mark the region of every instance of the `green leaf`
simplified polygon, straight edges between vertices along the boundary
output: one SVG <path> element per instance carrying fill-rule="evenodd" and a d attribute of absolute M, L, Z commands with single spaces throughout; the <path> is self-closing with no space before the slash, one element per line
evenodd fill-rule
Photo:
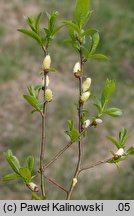
<path fill-rule="evenodd" d="M 8 151 L 4 153 L 6 159 L 8 163 L 9 163 L 11 167 L 14 171 L 15 172 L 18 174 L 19 174 L 20 164 L 18 160 L 15 156 L 12 155 L 12 151 L 10 150 L 8 150 Z"/>
<path fill-rule="evenodd" d="M 103 114 L 101 112 L 101 106 L 99 106 L 99 105 L 95 103 L 94 106 L 96 106 L 97 110 L 98 110 L 99 114 Z"/>
<path fill-rule="evenodd" d="M 119 141 L 122 142 L 127 133 L 127 132 L 126 128 L 122 128 L 120 132 L 119 133 Z"/>
<path fill-rule="evenodd" d="M 21 167 L 19 170 L 21 177 L 26 181 L 24 182 L 29 183 L 31 180 L 31 173 L 28 168 Z"/>
<path fill-rule="evenodd" d="M 3 181 L 7 181 L 14 180 L 20 178 L 20 175 L 19 175 L 15 173 L 10 173 L 12 174 L 9 174 L 3 177 Z"/>
<path fill-rule="evenodd" d="M 32 200 L 41 200 L 41 199 L 36 193 L 32 192 Z"/>
<path fill-rule="evenodd" d="M 27 159 L 27 164 L 28 168 L 30 171 L 31 172 L 32 172 L 34 165 L 34 157 L 32 156 L 28 156 Z"/>
<path fill-rule="evenodd" d="M 51 34 L 54 35 L 65 25 L 62 25 L 54 29 L 53 33 Z"/>
<path fill-rule="evenodd" d="M 38 35 L 39 33 L 39 28 L 41 19 L 42 13 L 39 13 L 36 19 L 35 24 L 35 28 Z"/>
<path fill-rule="evenodd" d="M 120 132 L 119 133 L 119 141 L 120 147 L 124 147 L 125 144 L 129 137 L 127 134 L 127 132 L 126 128 L 122 128 Z"/>
<path fill-rule="evenodd" d="M 95 29 L 88 29 L 84 31 L 81 35 L 82 37 L 85 36 L 90 35 L 96 32 L 99 32 Z"/>
<path fill-rule="evenodd" d="M 78 26 L 74 23 L 70 21 L 65 21 L 64 20 L 63 25 L 65 25 L 71 28 L 71 30 L 72 28 L 74 32 L 75 31 L 79 34 L 80 34 L 80 30 Z"/>
<path fill-rule="evenodd" d="M 68 120 L 68 125 L 70 130 L 74 129 L 74 120 Z"/>
<path fill-rule="evenodd" d="M 73 129 L 70 131 L 66 133 L 70 136 L 71 142 L 71 143 L 75 142 L 79 137 L 80 135 L 79 131 L 75 129 Z"/>
<path fill-rule="evenodd" d="M 117 140 L 111 136 L 107 136 L 107 137 L 112 143 L 116 145 L 117 148 L 119 148 L 119 145 L 118 140 Z"/>
<path fill-rule="evenodd" d="M 95 100 L 94 107 L 95 105 L 98 111 L 98 115 L 96 116 L 100 117 L 102 114 L 102 107 L 101 100 L 99 99 L 95 96 L 94 95 Z"/>
<path fill-rule="evenodd" d="M 134 155 L 134 147 L 130 147 L 127 151 L 126 153 L 129 155 Z"/>
<path fill-rule="evenodd" d="M 102 93 L 101 99 L 102 107 L 105 108 L 112 94 L 114 93 L 115 89 L 115 80 L 111 80 L 107 79 Z"/>
<path fill-rule="evenodd" d="M 87 17 L 89 14 L 90 5 L 90 1 L 88 0 L 77 0 L 76 7 L 74 15 L 74 20 L 79 27 L 82 28 L 85 23 L 86 21 L 87 23 Z"/>
<path fill-rule="evenodd" d="M 82 46 L 82 49 L 84 57 L 87 59 L 89 58 L 90 53 L 88 49 L 86 47 Z"/>
<path fill-rule="evenodd" d="M 118 117 L 122 115 L 122 111 L 120 109 L 116 108 L 108 108 L 110 109 L 106 109 L 103 113 L 109 115 L 113 117 Z"/>
<path fill-rule="evenodd" d="M 49 28 L 50 32 L 53 32 L 54 30 L 55 25 L 57 17 L 59 16 L 59 13 L 56 11 L 57 12 L 53 12 L 50 18 L 49 24 L 50 24 Z"/>
<path fill-rule="evenodd" d="M 30 95 L 36 98 L 36 94 L 34 86 L 32 85 L 33 86 L 29 86 L 28 89 Z"/>
<path fill-rule="evenodd" d="M 23 96 L 29 104 L 33 106 L 36 110 L 40 111 L 40 107 L 38 105 L 39 102 L 38 99 L 30 95 L 25 95 Z"/>
<path fill-rule="evenodd" d="M 30 30 L 24 29 L 18 29 L 19 32 L 21 32 L 26 35 L 34 39 L 41 45 L 42 45 L 42 41 L 39 35 L 36 33 Z"/>
<path fill-rule="evenodd" d="M 108 60 L 108 57 L 102 54 L 95 54 L 93 55 L 89 55 L 88 59 L 89 58 L 97 59 Z"/>
<path fill-rule="evenodd" d="M 28 16 L 26 17 L 25 18 L 27 23 L 30 27 L 32 30 L 33 31 L 35 32 L 36 30 L 35 29 L 34 20 L 33 16 Z"/>
<path fill-rule="evenodd" d="M 94 54 L 97 48 L 99 43 L 100 37 L 98 32 L 97 31 L 94 35 L 93 33 L 92 40 L 92 46 L 90 52 L 90 54 Z"/>

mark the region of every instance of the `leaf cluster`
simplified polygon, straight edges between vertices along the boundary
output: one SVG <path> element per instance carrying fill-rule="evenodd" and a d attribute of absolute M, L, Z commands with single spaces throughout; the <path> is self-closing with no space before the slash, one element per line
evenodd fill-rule
<path fill-rule="evenodd" d="M 82 50 L 83 52 L 84 57 L 87 59 L 91 58 L 98 59 L 103 59 L 107 60 L 108 59 L 105 55 L 101 54 L 95 53 L 98 46 L 99 45 L 100 37 L 98 30 L 94 28 L 90 29 L 85 29 L 85 27 L 87 24 L 90 18 L 93 11 L 90 11 L 90 2 L 89 0 L 85 0 L 83 3 L 83 0 L 77 0 L 76 7 L 74 15 L 74 20 L 72 21 L 65 21 L 64 20 L 63 25 L 66 25 L 68 27 L 70 39 L 66 40 L 65 42 L 69 44 L 78 51 Z"/>
<path fill-rule="evenodd" d="M 32 176 L 32 173 L 34 165 L 34 157 L 32 156 L 28 156 L 26 160 L 27 167 L 23 167 L 21 166 L 19 161 L 17 157 L 13 155 L 11 150 L 6 150 L 8 151 L 4 153 L 4 155 L 7 161 L 12 169 L 13 173 L 11 173 L 3 177 L 3 181 L 8 181 L 18 179 L 24 180 L 22 181 L 26 184 L 28 184 L 34 176 Z"/>
<path fill-rule="evenodd" d="M 43 105 L 45 102 L 46 101 L 41 101 L 39 98 L 39 92 L 42 88 L 42 86 L 40 85 L 36 85 L 38 86 L 32 86 L 28 87 L 28 94 L 23 95 L 24 99 L 35 109 L 31 111 L 33 112 L 31 113 L 37 112 L 35 111 L 40 112 L 43 110 Z"/>
<path fill-rule="evenodd" d="M 96 106 L 96 107 L 98 111 L 98 116 L 99 118 L 102 114 L 106 114 L 113 117 L 118 117 L 122 115 L 122 111 L 118 108 L 107 108 L 107 106 L 112 95 L 115 91 L 115 86 L 116 88 L 115 81 L 116 80 L 111 80 L 107 79 L 101 95 L 101 98 L 100 99 L 96 98 L 95 97 L 96 101 L 94 105 Z"/>
<path fill-rule="evenodd" d="M 56 10 L 56 12 L 52 12 L 52 14 L 46 13 L 48 21 L 48 27 L 45 27 L 41 28 L 41 18 L 43 14 L 41 13 L 38 14 L 37 17 L 29 16 L 25 17 L 27 23 L 30 28 L 31 29 L 27 29 L 23 28 L 17 30 L 28 36 L 32 38 L 37 41 L 40 46 L 47 49 L 49 44 L 51 43 L 54 38 L 54 36 L 62 27 L 63 26 L 55 27 L 57 18 L 58 18 L 59 14 Z"/>
<path fill-rule="evenodd" d="M 126 128 L 122 128 L 119 133 L 118 136 L 118 137 L 116 140 L 114 137 L 110 136 L 108 136 L 108 138 L 118 149 L 123 148 L 124 148 L 127 141 L 129 137 L 127 132 Z"/>
<path fill-rule="evenodd" d="M 69 129 L 70 130 L 66 131 L 66 134 L 70 137 L 71 143 L 73 143 L 79 138 L 80 134 L 78 130 L 76 128 L 75 130 L 74 124 L 74 120 L 68 120 L 68 123 Z"/>
<path fill-rule="evenodd" d="M 125 145 L 129 137 L 127 132 L 126 128 L 122 128 L 119 133 L 118 136 L 118 138 L 117 139 L 112 136 L 109 136 L 107 137 L 118 149 L 123 148 L 124 150 L 125 146 Z M 134 155 L 134 147 L 130 147 L 130 148 L 126 150 L 123 156 L 124 157 L 120 156 L 116 158 L 114 157 L 108 162 L 110 163 L 114 163 L 116 164 L 121 161 L 126 159 L 128 157 L 126 156 L 133 155 Z M 116 153 L 112 152 L 112 155 L 115 156 L 115 154 Z"/>

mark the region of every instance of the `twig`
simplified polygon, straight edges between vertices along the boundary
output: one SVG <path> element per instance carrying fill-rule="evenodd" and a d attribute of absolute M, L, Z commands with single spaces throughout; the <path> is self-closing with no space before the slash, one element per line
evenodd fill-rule
<path fill-rule="evenodd" d="M 40 176 L 41 188 L 41 192 L 43 198 L 45 195 L 44 180 L 43 175 L 44 171 L 43 171 L 44 155 L 45 151 L 46 137 L 46 104 L 44 103 L 43 107 L 42 124 L 41 128 L 42 132 L 41 131 L 42 135 L 41 142 L 40 159 Z M 46 84 L 46 75 L 44 72 L 44 84 L 43 95 L 45 98 Z"/>
<path fill-rule="evenodd" d="M 44 167 L 44 171 L 46 169 L 51 165 L 64 153 L 72 144 L 73 143 L 70 143 L 63 148 L 63 149 L 58 152 L 58 154 L 56 154 L 52 160 L 45 166 Z"/>
<path fill-rule="evenodd" d="M 82 131 L 82 118 L 83 104 L 81 102 L 80 98 L 82 94 L 82 89 L 83 73 L 83 58 L 82 49 L 80 49 L 80 59 L 81 71 L 81 75 L 79 79 L 79 106 L 78 111 L 79 127 L 79 131 L 80 135 Z M 75 178 L 77 179 L 79 172 L 81 164 L 82 156 L 82 142 L 81 135 L 78 141 L 78 159 L 75 172 L 73 179 Z M 73 182 L 73 180 L 72 180 L 69 191 L 68 190 L 67 196 L 67 200 L 70 200 L 74 187 Z"/>
<path fill-rule="evenodd" d="M 44 175 L 44 176 L 48 181 L 56 186 L 61 189 L 65 192 L 67 193 L 67 189 L 66 189 L 58 183 Z"/>
<path fill-rule="evenodd" d="M 82 168 L 79 170 L 79 174 L 84 171 L 91 169 L 99 165 L 106 163 L 107 163 L 113 158 L 108 158 L 110 159 L 107 159 L 103 161 L 99 161 L 95 163 Z"/>
<path fill-rule="evenodd" d="M 43 45 L 41 46 L 45 56 L 47 55 L 47 52 Z"/>

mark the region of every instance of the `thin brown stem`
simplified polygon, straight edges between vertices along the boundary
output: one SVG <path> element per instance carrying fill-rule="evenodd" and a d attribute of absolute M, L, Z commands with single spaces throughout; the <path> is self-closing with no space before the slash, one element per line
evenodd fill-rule
<path fill-rule="evenodd" d="M 73 143 L 70 143 L 67 145 L 57 153 L 51 161 L 45 166 L 44 165 L 44 170 L 48 168 L 50 166 L 63 154 L 72 144 Z"/>
<path fill-rule="evenodd" d="M 82 49 L 80 49 L 80 59 L 81 71 L 81 75 L 79 79 L 79 100 L 78 115 L 79 123 L 78 121 L 79 127 L 78 125 L 79 129 L 79 133 L 81 134 L 82 130 L 82 117 L 83 105 L 80 99 L 80 98 L 82 94 L 82 89 L 83 73 L 83 62 Z M 78 142 L 78 159 L 76 167 L 75 173 L 70 186 L 69 190 L 67 194 L 67 200 L 70 200 L 72 193 L 74 189 L 73 180 L 75 178 L 77 179 L 79 172 L 81 164 L 82 156 L 82 138 L 80 135 Z"/>
<path fill-rule="evenodd" d="M 40 157 L 40 176 L 41 188 L 41 192 L 43 198 L 45 195 L 45 189 L 44 184 L 45 184 L 43 176 L 44 170 L 43 172 L 44 156 L 45 152 L 46 138 L 46 103 L 44 103 L 43 108 L 42 118 L 41 133 L 42 133 L 41 138 L 41 142 Z M 44 84 L 43 93 L 43 97 L 45 97 L 46 85 L 46 75 L 44 72 Z"/>
<path fill-rule="evenodd" d="M 47 53 L 46 49 L 43 45 L 41 46 L 45 56 L 47 55 Z"/>
<path fill-rule="evenodd" d="M 67 189 L 66 189 L 58 183 L 44 175 L 45 178 L 51 183 L 62 190 L 67 193 Z"/>
<path fill-rule="evenodd" d="M 97 166 L 105 163 L 109 163 L 109 161 L 113 158 L 108 158 L 110 159 L 107 159 L 103 161 L 99 161 L 97 162 L 82 168 L 79 170 L 79 174 L 84 171 L 91 169 Z"/>

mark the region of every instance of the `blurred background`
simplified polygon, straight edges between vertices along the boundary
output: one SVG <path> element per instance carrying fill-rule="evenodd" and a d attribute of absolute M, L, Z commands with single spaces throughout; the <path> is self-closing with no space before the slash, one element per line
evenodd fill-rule
<path fill-rule="evenodd" d="M 56 0 L 0 0 L 0 177 L 11 171 L 3 156 L 3 152 L 8 149 L 12 149 L 14 154 L 18 157 L 24 166 L 26 156 L 32 154 L 36 159 L 35 172 L 38 168 L 40 145 L 40 119 L 38 114 L 30 115 L 31 107 L 24 100 L 22 95 L 26 92 L 26 87 L 31 84 L 38 84 L 42 81 L 39 75 L 43 59 L 43 55 L 42 51 L 34 41 L 18 32 L 17 29 L 27 26 L 23 17 L 29 15 L 36 15 L 41 11 L 60 11 L 59 24 L 66 19 L 72 20 L 75 4 L 75 0 L 64 0 L 60 1 Z M 116 119 L 112 119 L 106 116 L 103 117 L 104 124 L 95 129 L 90 130 L 89 134 L 85 141 L 84 160 L 85 164 L 95 162 L 106 158 L 110 156 L 110 150 L 115 150 L 112 144 L 107 140 L 106 136 L 111 135 L 116 136 L 121 127 L 126 127 L 130 133 L 130 137 L 128 141 L 128 146 L 132 146 L 134 142 L 134 75 L 134 0 L 114 0 L 110 1 L 104 0 L 91 0 L 91 8 L 95 11 L 87 27 L 95 27 L 100 30 L 101 40 L 98 51 L 110 57 L 110 61 L 93 60 L 88 62 L 85 67 L 86 75 L 92 77 L 92 92 L 99 96 L 106 78 L 117 79 L 117 90 L 111 100 L 111 105 L 123 109 L 123 117 Z M 50 50 L 53 67 L 57 68 L 57 73 L 51 74 L 51 82 L 50 86 L 54 92 L 54 100 L 49 106 L 48 112 L 47 133 L 47 151 L 46 160 L 49 161 L 67 142 L 64 132 L 67 128 L 67 120 L 72 119 L 76 112 L 76 108 L 74 104 L 78 95 L 77 88 L 77 82 L 72 73 L 72 69 L 76 61 L 78 61 L 78 56 L 73 49 L 63 42 L 67 37 L 67 31 L 64 27 L 58 34 Z M 132 157 L 127 160 L 120 163 L 121 170 L 119 172 L 115 165 L 103 165 L 84 173 L 80 177 L 79 182 L 71 199 L 134 199 L 134 161 Z M 69 187 L 70 180 L 74 172 L 73 168 L 77 160 L 76 153 L 77 149 L 77 145 L 73 145 L 52 167 L 47 170 L 47 175 L 66 187 Z M 31 199 L 31 194 L 22 184 L 15 181 L 8 183 L 4 183 L 0 180 L 0 199 Z M 64 193 L 47 182 L 48 199 L 65 199 Z M 90 114 L 89 118 L 96 113 L 92 105 L 93 101 L 89 101 L 87 108 Z M 42 17 L 42 25 L 46 26 L 46 17 Z M 38 175 L 35 182 L 39 183 Z"/>

